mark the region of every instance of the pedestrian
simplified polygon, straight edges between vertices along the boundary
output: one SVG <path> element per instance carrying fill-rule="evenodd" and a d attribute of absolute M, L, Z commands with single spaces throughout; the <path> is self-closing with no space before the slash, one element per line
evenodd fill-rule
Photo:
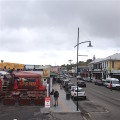
<path fill-rule="evenodd" d="M 60 84 L 60 89 L 62 89 L 62 84 Z"/>
<path fill-rule="evenodd" d="M 58 101 L 59 93 L 56 89 L 54 93 L 54 98 L 55 102 L 54 106 L 58 106 Z"/>
<path fill-rule="evenodd" d="M 112 83 L 110 83 L 110 89 L 112 92 Z"/>
<path fill-rule="evenodd" d="M 56 83 L 56 79 L 57 78 L 53 77 L 53 83 Z"/>

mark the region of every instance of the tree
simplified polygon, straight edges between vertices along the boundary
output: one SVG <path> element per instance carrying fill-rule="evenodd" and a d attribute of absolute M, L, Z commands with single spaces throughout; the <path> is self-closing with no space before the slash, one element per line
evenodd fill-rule
<path fill-rule="evenodd" d="M 87 62 L 88 65 L 91 61 L 92 63 L 92 59 L 88 59 L 86 62 Z"/>
<path fill-rule="evenodd" d="M 89 63 L 92 62 L 92 59 L 88 59 L 88 60 L 85 61 L 87 62 L 81 61 L 79 61 L 78 64 L 78 66 L 88 66 Z M 76 67 L 77 65 L 77 64 L 73 64 L 69 65 L 70 64 L 64 65 L 66 64 L 60 66 L 62 67 L 66 67 L 67 70 L 71 70 L 73 68 L 71 67 Z"/>

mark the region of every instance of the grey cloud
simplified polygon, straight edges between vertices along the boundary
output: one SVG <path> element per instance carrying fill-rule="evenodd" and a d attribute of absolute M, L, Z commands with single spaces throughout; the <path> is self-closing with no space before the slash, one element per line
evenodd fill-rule
<path fill-rule="evenodd" d="M 1 49 L 5 49 L 4 46 L 7 47 L 8 50 L 17 51 L 25 51 L 23 50 L 28 51 L 32 49 L 35 50 L 54 49 L 59 51 L 60 50 L 72 49 L 75 44 L 76 44 L 77 34 L 77 28 L 79 25 L 80 29 L 80 36 L 82 40 L 86 40 L 86 39 L 94 37 L 95 42 L 99 42 L 100 39 L 104 39 L 104 43 L 110 44 L 111 42 L 110 41 L 115 41 L 116 39 L 118 47 L 120 44 L 119 40 L 120 36 L 120 7 L 119 9 L 120 2 L 118 1 L 115 2 L 111 1 L 112 2 L 106 1 L 96 1 L 98 2 L 93 1 L 87 2 L 89 1 L 34 1 L 21 1 L 16 1 L 18 2 L 13 1 L 7 2 L 9 1 L 2 1 L 1 3 L 0 1 L 1 7 L 0 5 L 1 10 L 0 15 L 1 19 L 0 20 L 0 31 L 5 31 L 5 29 L 8 29 L 12 31 L 14 29 L 16 32 L 16 36 L 12 36 L 8 34 L 9 38 L 5 37 L 6 36 L 0 37 L 0 42 L 4 45 Z M 22 33 L 17 29 L 23 29 L 21 28 L 25 28 L 29 30 L 33 29 L 37 30 L 33 33 L 28 31 L 28 35 L 27 36 Z M 102 47 L 100 44 L 97 46 Z"/>
<path fill-rule="evenodd" d="M 99 2 L 92 1 L 88 2 L 78 1 L 69 1 L 71 2 L 65 1 L 48 1 L 42 2 L 44 1 L 28 2 L 21 1 L 17 2 L 6 2 L 2 4 L 3 8 L 2 13 L 3 17 L 3 21 L 5 21 L 4 26 L 6 23 L 7 26 L 14 27 L 19 27 L 23 26 L 30 27 L 40 27 L 54 26 L 59 26 L 59 25 L 63 26 L 63 27 L 68 25 L 68 26 L 73 22 L 71 21 L 77 22 L 78 25 L 83 23 L 79 22 L 81 23 L 78 22 L 81 21 L 85 24 L 86 24 L 90 27 L 90 31 L 86 31 L 94 35 L 100 35 L 107 36 L 111 35 L 110 37 L 118 36 L 119 35 L 120 27 L 119 23 L 120 19 L 120 13 L 119 2 L 109 2 L 107 1 L 103 2 L 97 1 Z"/>

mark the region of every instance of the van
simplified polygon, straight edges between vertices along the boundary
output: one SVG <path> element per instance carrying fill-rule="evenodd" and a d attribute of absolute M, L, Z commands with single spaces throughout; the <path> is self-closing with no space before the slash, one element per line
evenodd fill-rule
<path fill-rule="evenodd" d="M 112 84 L 112 89 L 120 89 L 120 83 L 118 79 L 116 78 L 107 78 L 105 81 L 105 85 L 104 83 L 105 87 L 106 87 L 110 88 L 110 84 Z"/>

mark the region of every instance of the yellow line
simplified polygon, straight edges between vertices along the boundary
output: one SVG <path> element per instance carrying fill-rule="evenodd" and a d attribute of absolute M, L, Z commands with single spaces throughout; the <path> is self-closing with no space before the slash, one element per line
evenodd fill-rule
<path fill-rule="evenodd" d="M 90 113 L 88 113 L 88 116 L 91 117 Z"/>
<path fill-rule="evenodd" d="M 59 104 L 61 104 L 63 112 L 69 112 L 69 109 L 68 108 L 62 99 L 60 97 L 59 102 Z"/>

